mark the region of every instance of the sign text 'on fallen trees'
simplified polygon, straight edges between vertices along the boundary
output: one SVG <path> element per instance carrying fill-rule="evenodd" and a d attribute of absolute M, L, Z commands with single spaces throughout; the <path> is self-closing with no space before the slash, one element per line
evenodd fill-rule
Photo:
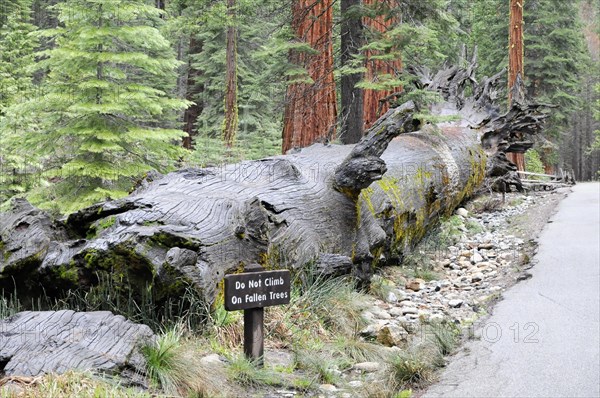
<path fill-rule="evenodd" d="M 225 309 L 229 311 L 254 308 L 259 308 L 276 305 L 289 304 L 291 295 L 290 290 L 290 274 L 289 270 L 277 270 L 273 271 L 250 272 L 240 274 L 226 275 L 224 281 Z"/>

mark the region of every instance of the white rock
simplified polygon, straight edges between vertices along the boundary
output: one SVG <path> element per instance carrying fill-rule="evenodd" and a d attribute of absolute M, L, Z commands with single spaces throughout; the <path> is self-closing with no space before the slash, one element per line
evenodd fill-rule
<path fill-rule="evenodd" d="M 394 307 L 390 309 L 389 312 L 392 317 L 396 317 L 401 316 L 403 315 L 402 310 L 400 307 Z"/>
<path fill-rule="evenodd" d="M 418 310 L 416 307 L 410 306 L 404 306 L 401 308 L 403 316 L 404 315 L 409 314 L 418 314 Z"/>
<path fill-rule="evenodd" d="M 334 392 L 338 391 L 337 387 L 333 386 L 335 385 L 327 384 L 323 384 L 319 386 L 319 389 L 324 392 Z"/>
<path fill-rule="evenodd" d="M 450 259 L 445 259 L 441 261 L 440 260 L 439 265 L 442 267 L 450 267 L 450 266 L 452 262 Z"/>
<path fill-rule="evenodd" d="M 450 300 L 448 303 L 449 306 L 453 308 L 458 308 L 462 305 L 464 301 L 460 299 L 453 299 L 455 300 Z"/>
<path fill-rule="evenodd" d="M 361 315 L 362 318 L 366 321 L 370 323 L 371 322 L 375 320 L 375 316 L 371 312 L 367 311 L 363 311 Z"/>
<path fill-rule="evenodd" d="M 457 215 L 465 218 L 468 217 L 469 213 L 466 209 L 461 207 L 461 208 L 456 209 L 455 214 Z"/>
<path fill-rule="evenodd" d="M 353 380 L 348 383 L 349 386 L 353 388 L 358 388 L 362 386 L 363 384 L 363 382 L 358 380 Z"/>
<path fill-rule="evenodd" d="M 398 298 L 395 293 L 390 291 L 387 295 L 386 300 L 387 302 L 392 303 L 396 303 L 398 300 Z"/>
<path fill-rule="evenodd" d="M 378 307 L 373 307 L 371 310 L 371 311 L 375 317 L 375 318 L 382 319 L 386 320 L 391 319 L 391 315 L 386 311 Z"/>
<path fill-rule="evenodd" d="M 369 373 L 375 372 L 381 369 L 382 365 L 380 363 L 376 362 L 361 362 L 361 363 L 354 364 L 353 369 L 359 371 Z"/>
<path fill-rule="evenodd" d="M 383 320 L 377 320 L 372 323 L 368 324 L 365 328 L 360 331 L 360 335 L 361 335 L 365 337 L 375 337 L 380 330 L 389 323 L 389 321 Z"/>
<path fill-rule="evenodd" d="M 471 257 L 471 259 L 470 257 L 471 262 L 475 264 L 483 261 L 483 257 L 481 255 L 478 251 L 475 251 Z"/>
<path fill-rule="evenodd" d="M 471 277 L 471 282 L 478 282 L 482 280 L 483 280 L 484 276 L 485 275 L 481 272 L 476 272 L 478 273 L 474 273 Z"/>
<path fill-rule="evenodd" d="M 200 361 L 203 365 L 216 366 L 222 365 L 224 364 L 219 355 L 217 354 L 211 354 L 201 358 Z"/>

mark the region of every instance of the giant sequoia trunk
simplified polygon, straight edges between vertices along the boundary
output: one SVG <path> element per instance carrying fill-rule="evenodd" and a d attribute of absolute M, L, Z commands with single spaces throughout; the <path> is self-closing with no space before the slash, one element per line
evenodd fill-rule
<path fill-rule="evenodd" d="M 383 51 L 373 50 L 365 51 L 366 66 L 365 81 L 375 84 L 381 83 L 379 79 L 386 78 L 396 78 L 402 70 L 402 62 L 401 58 L 381 60 L 382 55 L 388 55 L 399 50 L 395 48 Z M 390 105 L 390 100 L 395 98 L 394 94 L 399 93 L 403 88 L 398 86 L 385 89 L 364 89 L 363 121 L 365 129 L 370 128 L 377 119 L 389 109 Z M 390 29 L 400 23 L 399 18 L 395 17 L 390 17 L 384 13 L 377 12 L 375 18 L 367 17 L 364 18 L 364 25 L 372 31 L 372 35 L 376 37 L 385 36 Z M 378 7 L 388 7 L 392 9 L 399 6 L 395 0 L 364 0 L 365 6 Z"/>
<path fill-rule="evenodd" d="M 292 27 L 297 39 L 298 43 L 306 43 L 315 52 L 295 49 L 290 52 L 290 61 L 301 70 L 306 71 L 306 76 L 301 72 L 296 75 L 290 76 L 290 84 L 287 89 L 283 132 L 282 148 L 283 154 L 293 148 L 300 148 L 308 146 L 316 142 L 326 142 L 334 139 L 337 113 L 334 76 L 333 71 L 333 2 L 329 0 L 294 0 L 292 7 Z"/>
<path fill-rule="evenodd" d="M 482 183 L 487 169 L 493 175 L 514 130 L 535 132 L 542 117 L 537 107 L 521 105 L 498 117 L 492 101 L 496 79 L 489 79 L 481 85 L 474 83 L 472 66 L 467 69 L 449 68 L 433 76 L 422 73 L 423 84 L 441 92 L 446 101 L 433 108 L 433 113 L 454 116 L 453 121 L 430 125 L 416 119 L 417 107 L 411 103 L 389 110 L 355 146 L 316 144 L 297 153 L 217 168 L 181 170 L 164 176 L 150 176 L 128 198 L 101 203 L 72 214 L 64 220 L 57 221 L 22 200 L 16 200 L 11 211 L 2 215 L 0 223 L 0 282 L 5 291 L 21 291 L 32 295 L 44 289 L 46 294 L 56 295 L 62 289 L 95 284 L 103 272 L 140 290 L 151 284 L 166 295 L 178 294 L 188 281 L 212 301 L 224 276 L 256 261 L 266 266 L 325 273 L 352 273 L 366 281 L 377 264 L 398 264 L 406 248 L 417 242 L 440 217 L 449 214 Z M 462 93 L 466 84 L 472 84 L 473 97 L 465 98 Z"/>
<path fill-rule="evenodd" d="M 524 50 L 523 27 L 524 23 L 523 16 L 523 0 L 510 0 L 509 31 L 509 58 L 508 81 L 509 104 L 515 101 L 522 101 L 521 96 L 513 97 L 513 94 L 519 90 L 513 90 L 519 79 L 524 79 Z M 519 171 L 525 171 L 525 163 L 524 152 L 517 151 L 507 153 L 507 158 L 514 163 Z"/>

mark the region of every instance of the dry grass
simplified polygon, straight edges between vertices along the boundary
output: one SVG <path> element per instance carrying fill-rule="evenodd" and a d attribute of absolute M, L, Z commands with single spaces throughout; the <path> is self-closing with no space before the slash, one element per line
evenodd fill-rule
<path fill-rule="evenodd" d="M 61 375 L 51 374 L 40 377 L 31 378 L 29 377 L 6 377 L 0 381 L 0 397 L 5 398 L 71 398 L 75 397 L 82 398 L 97 398 L 101 397 L 122 398 L 149 398 L 153 396 L 148 393 L 131 388 L 126 388 L 113 380 L 99 377 L 87 372 L 80 372 L 70 371 Z"/>

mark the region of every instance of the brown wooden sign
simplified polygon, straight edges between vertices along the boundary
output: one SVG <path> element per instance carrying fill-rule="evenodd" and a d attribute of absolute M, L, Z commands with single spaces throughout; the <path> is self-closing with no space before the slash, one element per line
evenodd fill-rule
<path fill-rule="evenodd" d="M 288 304 L 291 296 L 290 287 L 290 274 L 289 270 L 277 270 L 271 271 L 250 272 L 225 276 L 224 282 L 225 304 L 225 309 L 229 311 L 264 307 L 277 305 Z"/>

